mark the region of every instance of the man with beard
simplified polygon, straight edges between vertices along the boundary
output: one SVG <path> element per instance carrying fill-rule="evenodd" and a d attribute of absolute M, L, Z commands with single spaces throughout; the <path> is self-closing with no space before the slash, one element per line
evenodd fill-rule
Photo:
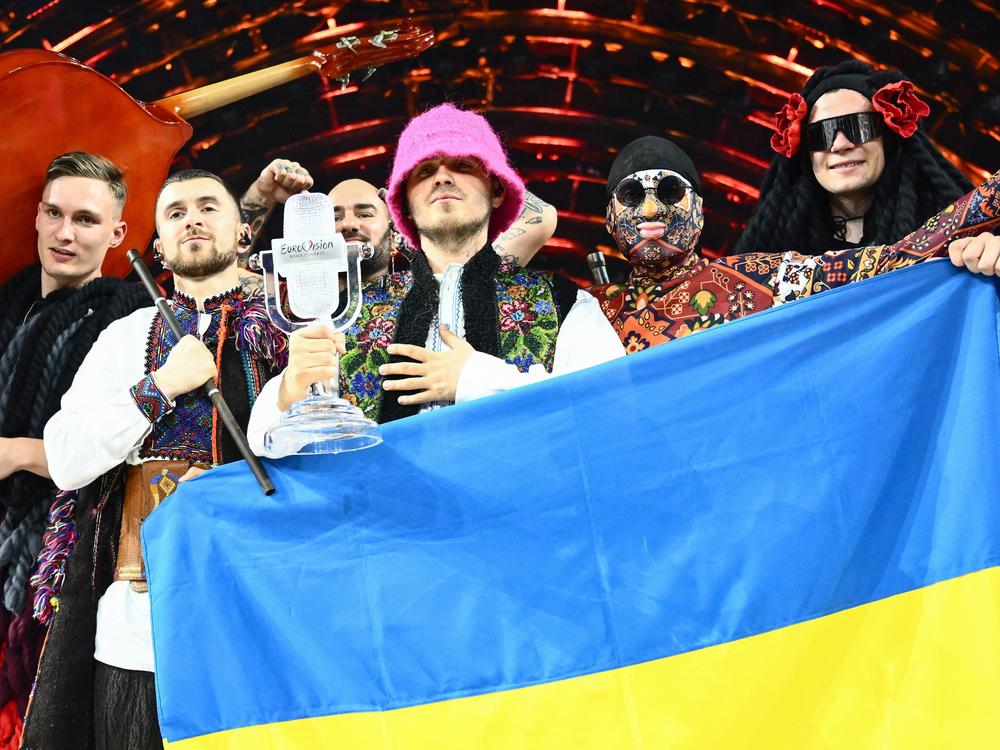
<path fill-rule="evenodd" d="M 239 422 L 245 427 L 251 402 L 276 369 L 287 342 L 269 324 L 261 299 L 243 295 L 237 264 L 239 240 L 248 233 L 234 197 L 218 176 L 199 170 L 188 170 L 169 177 L 156 201 L 156 248 L 174 275 L 173 309 L 186 334 L 177 342 L 155 307 L 146 307 L 107 327 L 83 362 L 58 412 L 45 427 L 44 438 L 51 476 L 60 488 L 81 488 L 76 511 L 78 541 L 69 559 L 58 611 L 53 619 L 25 729 L 24 748 L 162 748 L 156 714 L 149 600 L 139 544 L 140 522 L 180 483 L 216 465 L 242 458 L 235 444 L 222 427 L 201 385 L 213 377 Z"/>
<path fill-rule="evenodd" d="M 120 169 L 104 157 L 74 151 L 57 157 L 48 166 L 36 217 L 38 263 L 23 269 L 0 287 L 0 551 L 0 581 L 3 585 L 3 603 L 0 607 L 0 642 L 4 656 L 0 661 L 0 721 L 5 727 L 0 743 L 19 734 L 43 635 L 44 616 L 34 622 L 30 579 L 49 513 L 72 503 L 72 496 L 56 500 L 41 437 L 45 422 L 58 410 L 60 397 L 68 389 L 77 368 L 97 336 L 110 323 L 147 303 L 141 288 L 117 278 L 101 278 L 101 267 L 108 250 L 122 244 L 126 229 L 122 216 L 127 190 Z"/>
<path fill-rule="evenodd" d="M 345 240 L 371 243 L 374 248 L 373 256 L 362 260 L 362 281 L 371 281 L 389 273 L 392 265 L 393 253 L 402 244 L 397 238 L 401 238 L 393 227 L 380 190 L 366 181 L 359 179 L 347 179 L 335 185 L 328 195 L 334 206 L 336 229 L 344 236 Z"/>
<path fill-rule="evenodd" d="M 991 275 L 1000 271 L 1000 240 L 982 231 L 996 225 L 1000 172 L 948 210 L 895 244 L 830 252 L 817 256 L 804 256 L 794 252 L 744 254 L 713 260 L 698 256 L 696 248 L 704 222 L 698 175 L 689 157 L 674 143 L 656 136 L 642 137 L 624 147 L 613 162 L 607 182 L 607 228 L 632 268 L 625 284 L 608 284 L 591 289 L 630 354 L 773 306 L 947 254 L 955 265 Z"/>
<path fill-rule="evenodd" d="M 362 261 L 362 276 L 364 281 L 371 281 L 392 271 L 394 253 L 402 253 L 408 258 L 413 254 L 392 224 L 384 198 L 385 191 L 361 179 L 348 179 L 338 184 L 330 191 L 329 196 L 334 205 L 337 230 L 343 234 L 345 239 L 371 243 L 375 250 L 373 257 Z M 541 247 L 553 234 L 557 220 L 555 208 L 526 190 L 524 207 L 515 223 L 493 242 L 493 248 L 500 255 L 511 255 L 522 265 L 527 265 Z"/>
<path fill-rule="evenodd" d="M 281 411 L 303 397 L 310 383 L 339 376 L 341 394 L 378 422 L 388 422 L 425 410 L 480 397 L 559 374 L 581 369 L 621 355 L 621 346 L 593 300 L 564 277 L 531 271 L 494 252 L 491 243 L 513 223 L 522 210 L 524 184 L 509 164 L 497 136 L 483 117 L 445 103 L 411 120 L 399 139 L 386 199 L 395 226 L 417 250 L 410 271 L 384 276 L 364 287 L 362 313 L 343 339 L 322 326 L 311 326 L 290 336 L 290 363 L 284 374 L 267 385 L 254 407 L 249 438 L 256 450 L 262 451 L 264 433 L 276 422 Z M 338 366 L 336 352 L 345 352 Z"/>

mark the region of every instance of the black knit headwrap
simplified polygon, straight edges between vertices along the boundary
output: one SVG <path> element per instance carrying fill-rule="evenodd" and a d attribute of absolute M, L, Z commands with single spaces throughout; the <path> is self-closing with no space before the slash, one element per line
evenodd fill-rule
<path fill-rule="evenodd" d="M 700 194 L 700 182 L 698 173 L 692 161 L 680 147 L 667 139 L 657 136 L 643 136 L 631 142 L 621 149 L 614 161 L 609 172 L 606 193 L 606 197 L 610 198 L 615 188 L 621 180 L 631 174 L 645 170 L 671 170 L 681 175 L 690 182 L 696 192 Z"/>
<path fill-rule="evenodd" d="M 845 89 L 857 92 L 870 99 L 875 93 L 870 77 L 866 75 L 849 73 L 830 76 L 808 91 L 804 98 L 810 109 L 814 106 L 817 100 L 823 95 L 831 91 Z"/>

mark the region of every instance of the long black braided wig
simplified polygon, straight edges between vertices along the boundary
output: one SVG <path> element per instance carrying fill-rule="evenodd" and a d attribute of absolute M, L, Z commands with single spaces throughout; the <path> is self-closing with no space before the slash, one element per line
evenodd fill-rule
<path fill-rule="evenodd" d="M 34 265 L 23 270 L 0 288 L 0 436 L 41 438 L 45 423 L 59 409 L 61 397 L 70 386 L 78 368 L 101 332 L 113 321 L 149 304 L 147 296 L 139 285 L 126 283 L 117 278 L 97 278 L 78 289 L 56 290 L 54 300 L 48 299 L 32 309 L 40 295 L 40 266 Z M 4 584 L 4 604 L 10 612 L 19 613 L 35 556 L 40 548 L 47 512 L 55 490 L 52 481 L 21 470 L 0 481 L 0 571 L 7 568 Z"/>
<path fill-rule="evenodd" d="M 972 189 L 973 185 L 941 154 L 920 127 L 910 138 L 900 138 L 887 127 L 884 132 L 885 168 L 877 184 L 873 204 L 865 216 L 864 229 L 865 239 L 868 244 L 888 244 L 900 240 L 923 222 Z M 838 247 L 827 195 L 814 176 L 807 149 L 803 147 L 791 157 L 775 155 L 762 182 L 759 202 L 733 252 L 739 254 L 760 251 L 795 250 L 804 254 L 819 254 Z M 858 92 L 870 98 L 884 85 L 908 79 L 897 70 L 875 70 L 865 63 L 851 59 L 837 65 L 818 69 L 807 81 L 800 93 L 811 108 L 816 93 L 828 78 L 854 74 L 867 77 L 866 91 Z"/>

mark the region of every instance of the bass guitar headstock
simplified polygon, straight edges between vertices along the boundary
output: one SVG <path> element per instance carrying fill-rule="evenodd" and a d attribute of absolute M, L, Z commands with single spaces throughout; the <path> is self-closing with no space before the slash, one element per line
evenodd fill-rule
<path fill-rule="evenodd" d="M 394 28 L 386 28 L 367 35 L 344 35 L 336 41 L 312 52 L 319 63 L 319 72 L 325 76 L 339 80 L 346 86 L 351 72 L 362 71 L 362 80 L 368 77 L 374 69 L 384 64 L 416 56 L 433 45 L 436 38 L 432 29 L 412 24 L 404 24 Z"/>

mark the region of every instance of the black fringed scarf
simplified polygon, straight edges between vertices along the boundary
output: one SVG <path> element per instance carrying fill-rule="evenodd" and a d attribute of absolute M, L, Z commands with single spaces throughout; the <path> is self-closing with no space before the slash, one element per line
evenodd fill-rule
<path fill-rule="evenodd" d="M 488 245 L 473 256 L 465 265 L 462 276 L 462 298 L 464 307 L 466 340 L 478 351 L 495 356 L 500 356 L 499 328 L 494 277 L 500 265 L 500 258 Z M 439 285 L 423 253 L 417 253 L 412 263 L 413 283 L 401 306 L 397 321 L 395 343 L 425 346 L 439 303 Z M 380 422 L 389 422 L 419 413 L 420 405 L 399 405 L 397 392 L 383 391 Z M 390 355 L 389 363 L 411 361 L 398 355 Z"/>

